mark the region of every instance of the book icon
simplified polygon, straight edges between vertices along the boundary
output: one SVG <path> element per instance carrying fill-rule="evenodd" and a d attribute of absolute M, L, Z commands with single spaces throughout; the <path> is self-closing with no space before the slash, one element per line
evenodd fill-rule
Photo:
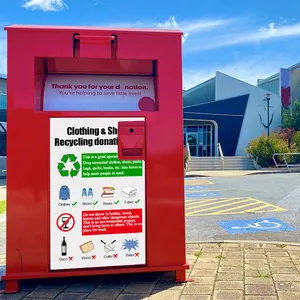
<path fill-rule="evenodd" d="M 103 191 L 101 195 L 102 198 L 113 198 L 115 193 L 115 188 L 113 187 L 103 187 L 103 189 L 102 187 Z"/>

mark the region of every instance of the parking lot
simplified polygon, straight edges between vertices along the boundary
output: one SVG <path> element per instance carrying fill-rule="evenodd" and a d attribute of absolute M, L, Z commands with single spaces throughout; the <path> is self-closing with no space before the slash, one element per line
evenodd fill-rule
<path fill-rule="evenodd" d="M 277 174 L 219 177 L 208 178 L 204 177 L 190 177 L 185 180 L 186 227 L 187 241 L 237 240 L 258 240 L 292 242 L 300 242 L 300 237 L 299 233 L 300 227 L 300 174 L 296 173 L 288 174 Z"/>

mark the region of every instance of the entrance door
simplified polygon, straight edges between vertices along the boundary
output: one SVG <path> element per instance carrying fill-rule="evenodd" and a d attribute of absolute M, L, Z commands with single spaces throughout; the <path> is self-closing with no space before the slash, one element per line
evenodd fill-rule
<path fill-rule="evenodd" d="M 191 156 L 198 156 L 198 133 L 186 133 L 187 143 L 189 144 L 190 152 Z"/>

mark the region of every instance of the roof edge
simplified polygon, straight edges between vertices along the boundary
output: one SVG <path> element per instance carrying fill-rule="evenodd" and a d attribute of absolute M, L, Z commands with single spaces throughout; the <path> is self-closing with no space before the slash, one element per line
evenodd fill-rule
<path fill-rule="evenodd" d="M 82 26 L 68 26 L 46 25 L 31 25 L 14 24 L 3 27 L 7 31 L 23 31 L 30 29 L 30 30 L 43 31 L 54 31 L 58 30 L 71 31 L 77 30 L 88 31 L 100 31 L 98 30 L 107 31 L 118 31 L 124 33 L 129 32 L 127 33 L 136 32 L 140 32 L 152 34 L 155 33 L 174 34 L 183 35 L 183 32 L 177 29 L 170 29 L 148 28 L 116 28 L 112 27 Z"/>

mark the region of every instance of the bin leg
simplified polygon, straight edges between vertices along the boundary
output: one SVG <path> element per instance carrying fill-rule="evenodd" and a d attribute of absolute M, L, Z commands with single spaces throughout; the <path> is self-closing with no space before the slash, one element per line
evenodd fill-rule
<path fill-rule="evenodd" d="M 18 280 L 9 280 L 5 281 L 5 289 L 4 293 L 7 294 L 14 293 L 18 293 L 20 290 L 20 281 Z"/>
<path fill-rule="evenodd" d="M 179 270 L 175 271 L 175 280 L 173 280 L 177 283 L 193 282 L 194 280 L 190 278 L 186 278 L 186 270 Z"/>

